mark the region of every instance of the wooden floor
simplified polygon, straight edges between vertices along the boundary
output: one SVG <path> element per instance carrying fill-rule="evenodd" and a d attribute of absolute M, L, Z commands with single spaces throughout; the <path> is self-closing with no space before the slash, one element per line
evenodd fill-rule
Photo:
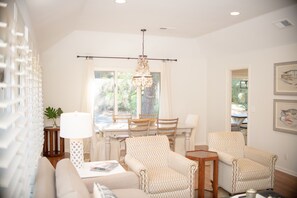
<path fill-rule="evenodd" d="M 276 170 L 275 173 L 275 183 L 273 191 L 274 191 L 282 196 L 282 198 L 297 198 L 297 177 L 290 175 L 280 171 Z M 206 167 L 206 171 L 205 188 L 205 198 L 212 198 L 213 196 L 212 192 L 211 191 L 211 183 L 209 179 L 209 167 Z M 221 198 L 226 198 L 230 197 L 229 193 L 223 189 L 219 187 L 218 197 Z M 197 194 L 197 189 L 195 192 L 196 196 Z"/>
<path fill-rule="evenodd" d="M 280 171 L 275 170 L 275 180 L 274 191 L 286 198 L 297 198 L 297 177 L 292 176 Z M 210 170 L 210 166 L 206 166 L 205 190 L 205 198 L 212 198 L 212 194 L 211 189 L 212 191 L 211 183 L 209 178 L 210 174 L 209 175 Z M 69 153 L 67 153 L 63 156 L 57 157 L 48 157 L 48 158 L 55 168 L 57 162 L 62 159 L 65 158 L 69 158 Z M 219 188 L 218 197 L 221 198 L 225 198 L 230 197 L 229 193 L 224 190 L 225 189 Z M 197 190 L 196 190 L 195 191 L 196 196 L 197 194 Z M 195 189 L 197 189 L 197 183 L 196 185 Z M 86 159 L 89 156 L 85 156 Z"/>
<path fill-rule="evenodd" d="M 274 191 L 287 198 L 296 198 L 297 196 L 297 177 L 284 173 L 280 171 L 276 170 L 275 173 L 275 180 Z"/>

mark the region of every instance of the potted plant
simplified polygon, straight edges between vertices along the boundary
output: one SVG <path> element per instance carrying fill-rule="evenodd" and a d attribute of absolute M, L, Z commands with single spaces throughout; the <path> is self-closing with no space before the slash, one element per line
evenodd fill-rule
<path fill-rule="evenodd" d="M 60 107 L 56 109 L 52 107 L 49 106 L 45 109 L 44 114 L 48 119 L 52 119 L 53 123 L 53 128 L 56 128 L 57 127 L 56 120 L 56 119 L 60 117 L 60 116 L 63 112 L 61 108 Z"/>

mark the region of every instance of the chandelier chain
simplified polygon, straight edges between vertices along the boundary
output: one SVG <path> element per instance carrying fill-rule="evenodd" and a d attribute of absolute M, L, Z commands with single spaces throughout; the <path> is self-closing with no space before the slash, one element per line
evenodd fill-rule
<path fill-rule="evenodd" d="M 143 33 L 142 38 L 143 36 L 142 41 L 142 56 L 144 56 L 144 32 L 147 30 L 145 29 L 141 29 L 141 30 Z"/>

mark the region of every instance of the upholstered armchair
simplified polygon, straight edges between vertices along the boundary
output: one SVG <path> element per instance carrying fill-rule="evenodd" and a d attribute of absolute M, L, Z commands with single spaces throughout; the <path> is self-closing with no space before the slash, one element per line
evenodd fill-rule
<path fill-rule="evenodd" d="M 145 191 L 151 198 L 192 198 L 194 195 L 194 174 L 197 169 L 197 163 L 186 158 L 185 157 L 170 150 L 169 142 L 167 136 L 148 136 L 144 137 L 126 138 L 126 152 L 125 161 L 129 169 L 135 172 L 139 176 L 141 189 Z"/>
<path fill-rule="evenodd" d="M 217 152 L 219 157 L 219 186 L 223 188 L 231 194 L 240 193 L 252 188 L 257 190 L 264 189 L 269 189 L 273 188 L 274 184 L 274 173 L 277 156 L 273 154 L 250 147 L 245 145 L 243 134 L 240 132 L 218 132 L 214 133 L 209 133 L 208 140 L 209 146 L 209 150 Z"/>

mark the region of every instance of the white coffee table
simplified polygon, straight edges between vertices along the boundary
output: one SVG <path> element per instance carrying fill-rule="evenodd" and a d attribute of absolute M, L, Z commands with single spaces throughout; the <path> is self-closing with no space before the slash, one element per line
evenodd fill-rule
<path fill-rule="evenodd" d="M 94 177 L 105 176 L 120 173 L 126 172 L 126 170 L 115 160 L 111 160 L 107 161 L 102 161 L 86 162 L 84 163 L 82 168 L 77 168 L 77 171 L 80 177 L 83 178 L 87 178 Z M 106 162 L 115 162 L 119 165 L 112 170 L 107 172 L 101 171 L 91 171 L 90 168 L 95 165 L 98 164 Z"/>
<path fill-rule="evenodd" d="M 246 193 L 242 193 L 244 194 L 240 194 L 230 197 L 233 198 L 245 198 L 246 197 Z M 265 197 L 259 194 L 256 194 L 256 198 L 265 198 Z"/>

